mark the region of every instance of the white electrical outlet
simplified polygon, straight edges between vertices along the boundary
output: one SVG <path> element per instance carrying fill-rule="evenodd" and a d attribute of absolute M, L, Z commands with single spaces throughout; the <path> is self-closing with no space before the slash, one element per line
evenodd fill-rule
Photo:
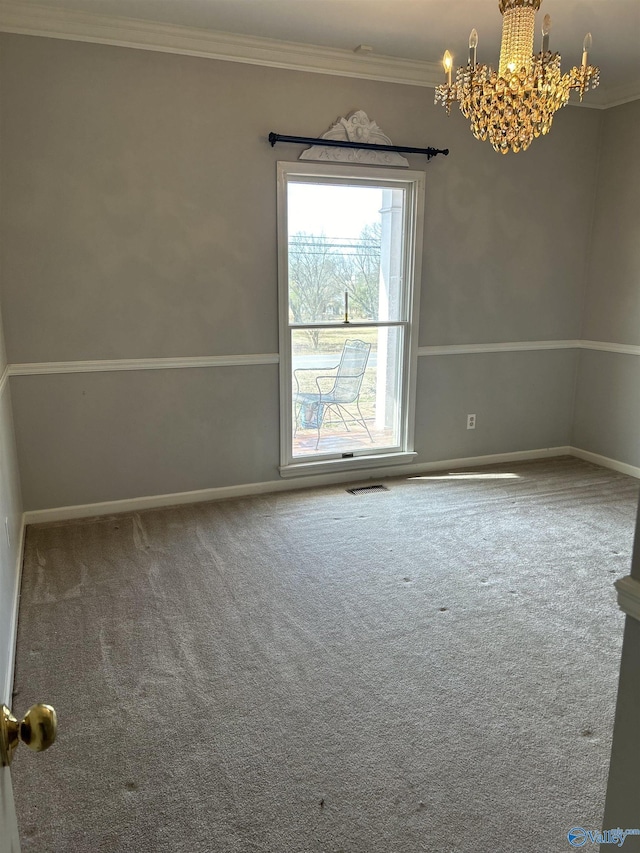
<path fill-rule="evenodd" d="M 5 517 L 5 527 L 8 546 L 11 547 L 11 540 L 9 526 L 9 521 L 8 517 Z"/>
<path fill-rule="evenodd" d="M 467 417 L 467 430 L 474 430 L 476 427 L 476 414 L 468 414 Z"/>

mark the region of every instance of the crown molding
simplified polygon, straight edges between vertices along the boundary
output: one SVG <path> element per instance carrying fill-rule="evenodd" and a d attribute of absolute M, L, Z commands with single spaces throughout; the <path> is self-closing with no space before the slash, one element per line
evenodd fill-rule
<path fill-rule="evenodd" d="M 640 81 L 632 81 L 632 82 L 618 86 L 614 88 L 608 88 L 604 90 L 604 95 L 606 96 L 606 100 L 602 105 L 603 108 L 609 108 L 614 107 L 640 99 Z M 591 91 L 588 96 L 591 96 Z"/>
<path fill-rule="evenodd" d="M 579 101 L 576 94 L 572 93 L 571 99 L 568 105 L 582 108 L 603 110 L 640 99 L 640 80 L 636 80 L 614 87 L 603 87 L 601 84 L 596 90 L 591 90 L 586 93 L 583 101 Z"/>
<path fill-rule="evenodd" d="M 5 32 L 96 43 L 230 61 L 302 71 L 428 87 L 433 87 L 442 81 L 441 63 L 397 58 L 249 36 L 245 36 L 127 18 L 104 16 L 92 13 L 22 3 L 18 0 L 0 0 L 0 31 Z"/>
<path fill-rule="evenodd" d="M 420 61 L 235 34 L 129 18 L 105 16 L 89 12 L 44 6 L 15 0 L 0 0 L 0 32 L 12 33 L 94 43 L 207 58 L 294 70 L 433 88 L 442 82 L 441 62 Z M 571 101 L 569 105 L 595 109 L 604 109 L 640 99 L 640 80 L 614 88 L 602 88 L 590 93 L 584 102 Z"/>

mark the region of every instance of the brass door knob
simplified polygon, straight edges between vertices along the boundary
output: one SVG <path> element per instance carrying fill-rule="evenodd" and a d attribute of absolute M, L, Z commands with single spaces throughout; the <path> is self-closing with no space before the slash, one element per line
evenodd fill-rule
<path fill-rule="evenodd" d="M 6 766 L 11 764 L 14 752 L 20 740 L 32 750 L 37 752 L 45 750 L 53 744 L 56 738 L 57 728 L 57 716 L 55 710 L 52 706 L 44 704 L 36 704 L 30 708 L 22 720 L 18 721 L 7 706 L 2 705 L 0 709 L 0 766 Z"/>

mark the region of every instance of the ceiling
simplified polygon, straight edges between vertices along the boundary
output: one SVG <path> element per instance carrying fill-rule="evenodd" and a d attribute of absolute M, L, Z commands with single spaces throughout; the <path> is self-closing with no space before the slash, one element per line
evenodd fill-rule
<path fill-rule="evenodd" d="M 469 31 L 475 26 L 479 34 L 478 60 L 496 66 L 499 54 L 501 19 L 497 0 L 333 0 L 36 0 L 20 0 L 20 8 L 33 14 L 54 12 L 61 22 L 65 14 L 83 13 L 88 23 L 89 15 L 131 19 L 198 29 L 205 32 L 228 33 L 341 50 L 351 54 L 358 45 L 369 45 L 372 53 L 360 54 L 371 58 L 390 57 L 428 63 L 433 74 L 445 48 L 449 48 L 457 65 L 466 62 Z M 640 0 L 543 0 L 537 23 L 538 32 L 544 13 L 552 16 L 551 49 L 562 54 L 564 70 L 581 61 L 583 36 L 590 31 L 594 39 L 589 61 L 601 68 L 601 90 L 587 96 L 595 104 L 608 105 L 640 97 Z M 16 0 L 0 0 L 0 29 L 21 32 L 20 27 L 3 26 L 3 8 L 16 7 Z"/>

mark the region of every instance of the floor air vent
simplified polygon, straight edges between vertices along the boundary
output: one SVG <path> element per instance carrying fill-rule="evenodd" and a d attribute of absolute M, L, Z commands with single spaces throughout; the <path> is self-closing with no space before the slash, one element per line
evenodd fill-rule
<path fill-rule="evenodd" d="M 359 495 L 374 492 L 387 491 L 389 490 L 385 485 L 379 484 L 367 486 L 359 487 L 345 490 L 349 493 L 353 495 Z"/>

